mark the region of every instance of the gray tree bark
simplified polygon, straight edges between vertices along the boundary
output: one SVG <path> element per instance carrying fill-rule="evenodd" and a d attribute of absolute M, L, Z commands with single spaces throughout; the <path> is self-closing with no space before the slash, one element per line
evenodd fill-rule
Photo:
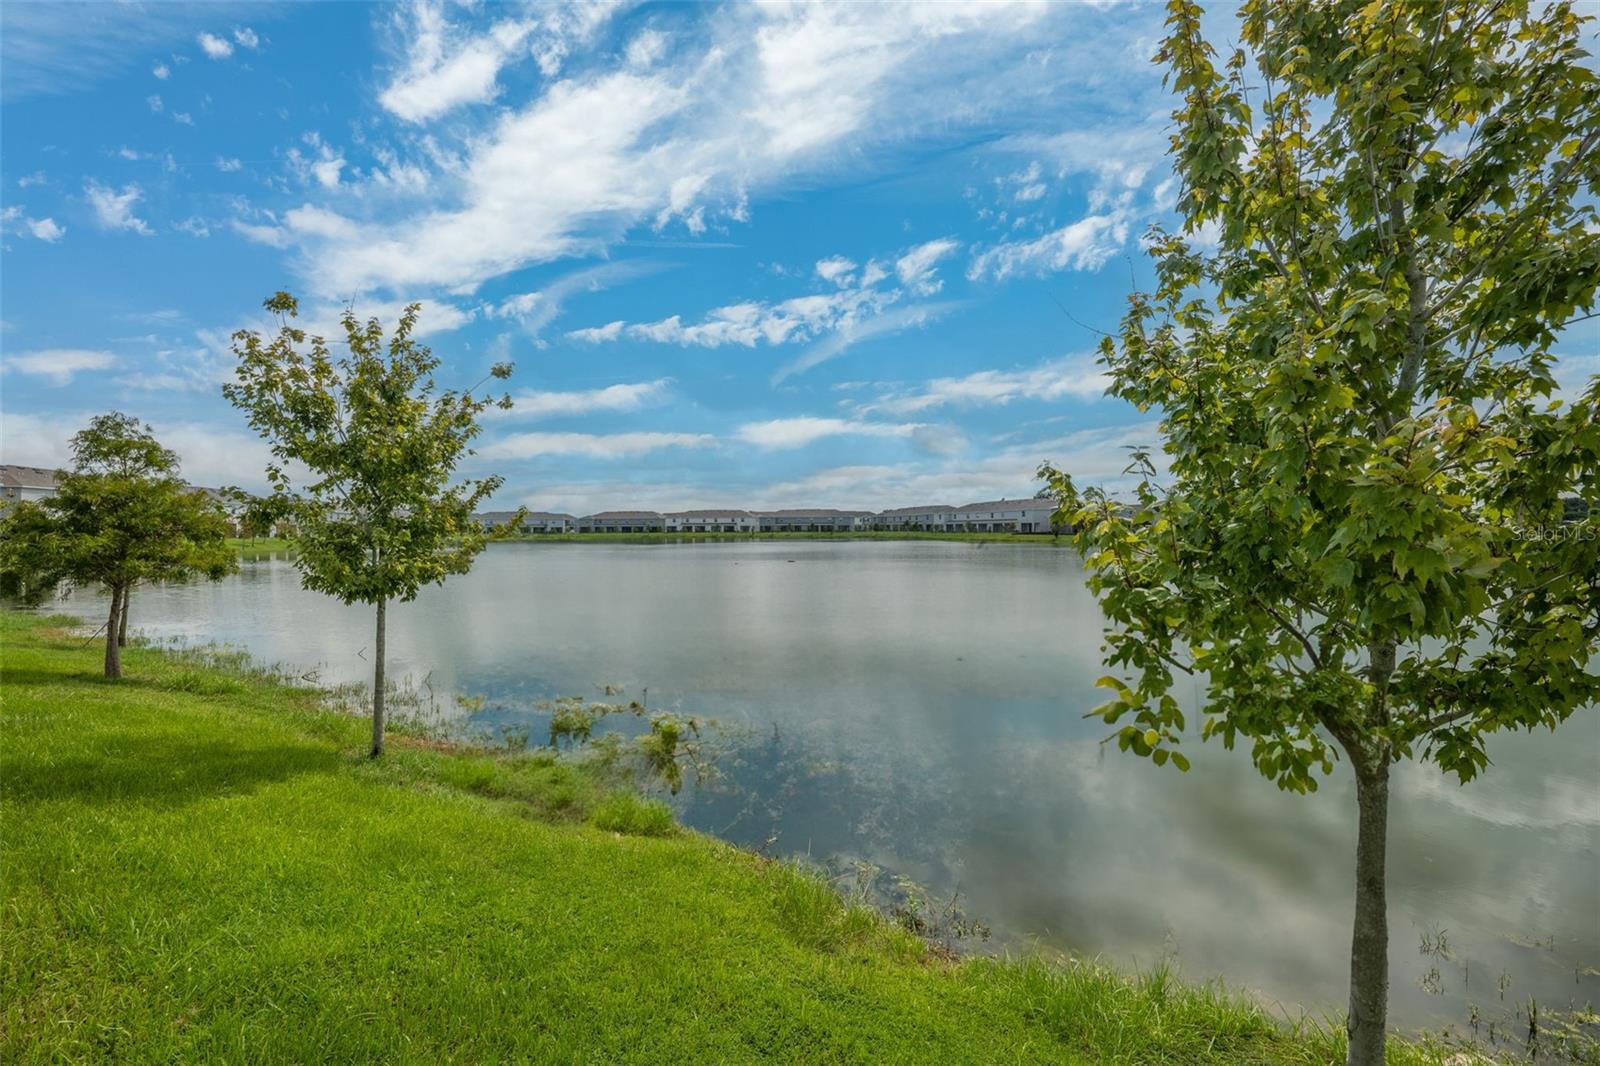
<path fill-rule="evenodd" d="M 104 676 L 108 679 L 118 679 L 122 676 L 118 635 L 125 591 L 121 585 L 113 585 L 112 591 L 110 611 L 106 628 L 106 640 L 104 666 Z"/>
<path fill-rule="evenodd" d="M 1358 818 L 1358 836 L 1356 860 L 1356 894 L 1351 957 L 1347 1066 L 1383 1066 L 1385 1059 L 1386 1025 L 1388 989 L 1388 933 L 1386 899 L 1386 862 L 1389 790 L 1389 765 L 1382 756 L 1356 767 Z"/>
<path fill-rule="evenodd" d="M 122 602 L 119 614 L 117 641 L 119 647 L 126 647 L 128 642 L 127 637 L 129 606 L 131 598 L 131 584 L 123 593 Z"/>
<path fill-rule="evenodd" d="M 376 644 L 375 653 L 371 758 L 378 758 L 383 754 L 385 721 L 385 677 L 384 670 L 385 648 L 385 623 L 386 601 L 381 599 L 377 602 L 376 617 Z"/>

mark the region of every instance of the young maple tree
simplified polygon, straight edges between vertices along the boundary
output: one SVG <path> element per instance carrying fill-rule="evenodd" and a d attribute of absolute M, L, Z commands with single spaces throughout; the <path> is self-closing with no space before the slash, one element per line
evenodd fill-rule
<path fill-rule="evenodd" d="M 265 309 L 279 316 L 280 328 L 270 339 L 248 329 L 233 334 L 237 381 L 222 390 L 269 443 L 275 460 L 265 471 L 274 492 L 255 504 L 245 521 L 259 527 L 287 519 L 296 531 L 297 563 L 305 587 L 335 596 L 347 603 L 373 603 L 376 613 L 371 756 L 378 757 L 384 750 L 386 606 L 390 600 L 412 601 L 423 586 L 467 571 L 488 542 L 519 527 L 520 517 L 489 533 L 473 518 L 474 510 L 503 483 L 499 476 L 450 484 L 451 477 L 481 429 L 477 417 L 490 405 L 510 406 L 509 395 L 496 399 L 471 390 L 435 392 L 433 373 L 441 361 L 413 337 L 421 305 L 408 305 L 388 339 L 376 318 L 361 323 L 348 308 L 342 318 L 347 354 L 335 357 L 322 337 L 308 335 L 292 323 L 299 307 L 294 297 L 281 291 L 264 302 Z M 495 364 L 488 377 L 502 381 L 511 375 L 510 363 Z M 297 464 L 310 475 L 298 487 L 290 470 Z"/>
<path fill-rule="evenodd" d="M 1600 631 L 1600 376 L 1559 390 L 1552 371 L 1563 329 L 1588 317 L 1600 278 L 1600 89 L 1571 4 L 1250 0 L 1240 7 L 1241 41 L 1219 70 L 1192 0 L 1173 0 L 1159 56 L 1180 98 L 1170 152 L 1181 182 L 1182 235 L 1152 234 L 1158 287 L 1133 297 L 1118 336 L 1102 343 L 1113 394 L 1161 413 L 1166 470 L 1146 452 L 1136 457 L 1131 503 L 1047 469 L 1106 617 L 1110 702 L 1098 710 L 1124 749 L 1184 769 L 1185 717 L 1170 689 L 1177 671 L 1205 679 L 1200 737 L 1247 743 L 1257 769 L 1289 791 L 1308 791 L 1342 756 L 1355 775 L 1358 833 L 1347 1033 L 1350 1066 L 1383 1062 L 1387 1004 L 1386 850 L 1391 766 L 1403 759 L 1427 760 L 1466 783 L 1489 765 L 1485 739 L 1498 729 L 1554 727 L 1600 695 L 1594 664 Z"/>
<path fill-rule="evenodd" d="M 125 644 L 127 607 L 132 588 L 142 581 L 177 580 L 197 574 L 216 579 L 233 570 L 237 560 L 225 543 L 231 524 L 211 495 L 186 486 L 179 476 L 178 456 L 158 443 L 149 426 L 121 412 L 98 416 L 72 438 L 73 470 L 58 472 L 56 496 L 18 503 L 0 523 L 0 569 L 20 576 L 36 595 L 63 581 L 102 585 L 110 594 L 109 616 L 105 628 L 104 676 L 114 680 L 122 675 L 120 647 Z"/>

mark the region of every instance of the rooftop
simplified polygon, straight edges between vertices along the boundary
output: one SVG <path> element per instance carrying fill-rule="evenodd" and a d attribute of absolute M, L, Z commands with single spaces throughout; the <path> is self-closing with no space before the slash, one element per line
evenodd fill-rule
<path fill-rule="evenodd" d="M 930 513 L 941 513 L 953 511 L 957 508 L 947 504 L 937 504 L 918 507 L 905 507 L 886 510 L 878 513 L 884 516 Z"/>
<path fill-rule="evenodd" d="M 1007 509 L 1016 509 L 1023 506 L 1034 507 L 1048 507 L 1053 510 L 1056 506 L 1056 501 L 1029 497 L 1028 498 L 1008 499 L 972 503 L 953 509 L 958 513 L 982 511 L 993 511 Z"/>
<path fill-rule="evenodd" d="M 48 488 L 53 489 L 57 487 L 57 470 L 53 469 L 5 464 L 0 466 L 0 487 L 11 488 Z"/>

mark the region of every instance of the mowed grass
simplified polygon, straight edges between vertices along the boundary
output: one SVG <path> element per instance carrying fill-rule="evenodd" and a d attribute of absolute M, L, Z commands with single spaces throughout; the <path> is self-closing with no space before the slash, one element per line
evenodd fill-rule
<path fill-rule="evenodd" d="M 896 541 L 929 540 L 977 543 L 1008 543 L 1049 545 L 1059 547 L 1070 547 L 1070 540 L 1046 534 L 1024 534 L 1003 532 L 861 531 L 847 532 L 662 532 L 622 533 L 527 533 L 507 538 L 519 542 L 556 542 L 667 543 L 685 541 L 852 540 L 887 540 Z"/>
<path fill-rule="evenodd" d="M 610 790 L 595 773 L 547 755 L 457 751 L 402 735 L 377 765 L 361 757 L 365 722 L 323 710 L 313 694 L 239 667 L 150 649 L 128 648 L 123 682 L 101 681 L 98 647 L 30 615 L 1 612 L 0 874 L 3 878 L 0 1061 L 740 1063 L 1342 1063 L 1337 1035 L 1317 1027 L 1289 1030 L 1241 1001 L 1157 975 L 1133 980 L 1090 965 L 946 960 L 867 910 L 845 906 L 824 881 L 675 827 L 658 806 Z M 1438 1062 L 1438 1056 L 1407 1045 L 1391 1055 L 1394 1063 Z"/>

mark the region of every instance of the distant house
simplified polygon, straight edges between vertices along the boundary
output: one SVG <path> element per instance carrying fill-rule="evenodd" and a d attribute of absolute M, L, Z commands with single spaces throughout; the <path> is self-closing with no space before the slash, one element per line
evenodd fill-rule
<path fill-rule="evenodd" d="M 625 533 L 662 532 L 665 527 L 664 516 L 655 511 L 607 511 L 581 517 L 577 520 L 578 532 Z"/>
<path fill-rule="evenodd" d="M 759 531 L 767 532 L 849 532 L 861 529 L 869 529 L 874 515 L 868 511 L 851 511 L 831 509 L 788 509 L 760 512 L 756 516 Z"/>
<path fill-rule="evenodd" d="M 948 517 L 947 527 L 950 531 L 983 532 L 1046 533 L 1054 531 L 1053 516 L 1058 504 L 1053 500 L 1029 498 L 1028 499 L 988 501 L 969 504 L 955 509 Z"/>
<path fill-rule="evenodd" d="M 712 509 L 674 512 L 663 515 L 664 527 L 667 532 L 703 533 L 708 532 L 752 532 L 758 528 L 757 516 L 748 511 L 733 509 Z"/>
<path fill-rule="evenodd" d="M 950 520 L 949 516 L 957 509 L 947 504 L 899 508 L 881 512 L 873 518 L 873 528 L 889 531 L 943 531 Z"/>
<path fill-rule="evenodd" d="M 574 531 L 577 520 L 570 514 L 546 512 L 527 512 L 520 523 L 519 532 L 530 533 L 562 533 Z M 508 524 L 517 514 L 513 511 L 497 511 L 474 514 L 474 519 L 486 529 L 494 529 Z"/>
<path fill-rule="evenodd" d="M 57 471 L 53 469 L 13 465 L 0 465 L 0 511 L 17 502 L 47 498 L 57 494 Z"/>

